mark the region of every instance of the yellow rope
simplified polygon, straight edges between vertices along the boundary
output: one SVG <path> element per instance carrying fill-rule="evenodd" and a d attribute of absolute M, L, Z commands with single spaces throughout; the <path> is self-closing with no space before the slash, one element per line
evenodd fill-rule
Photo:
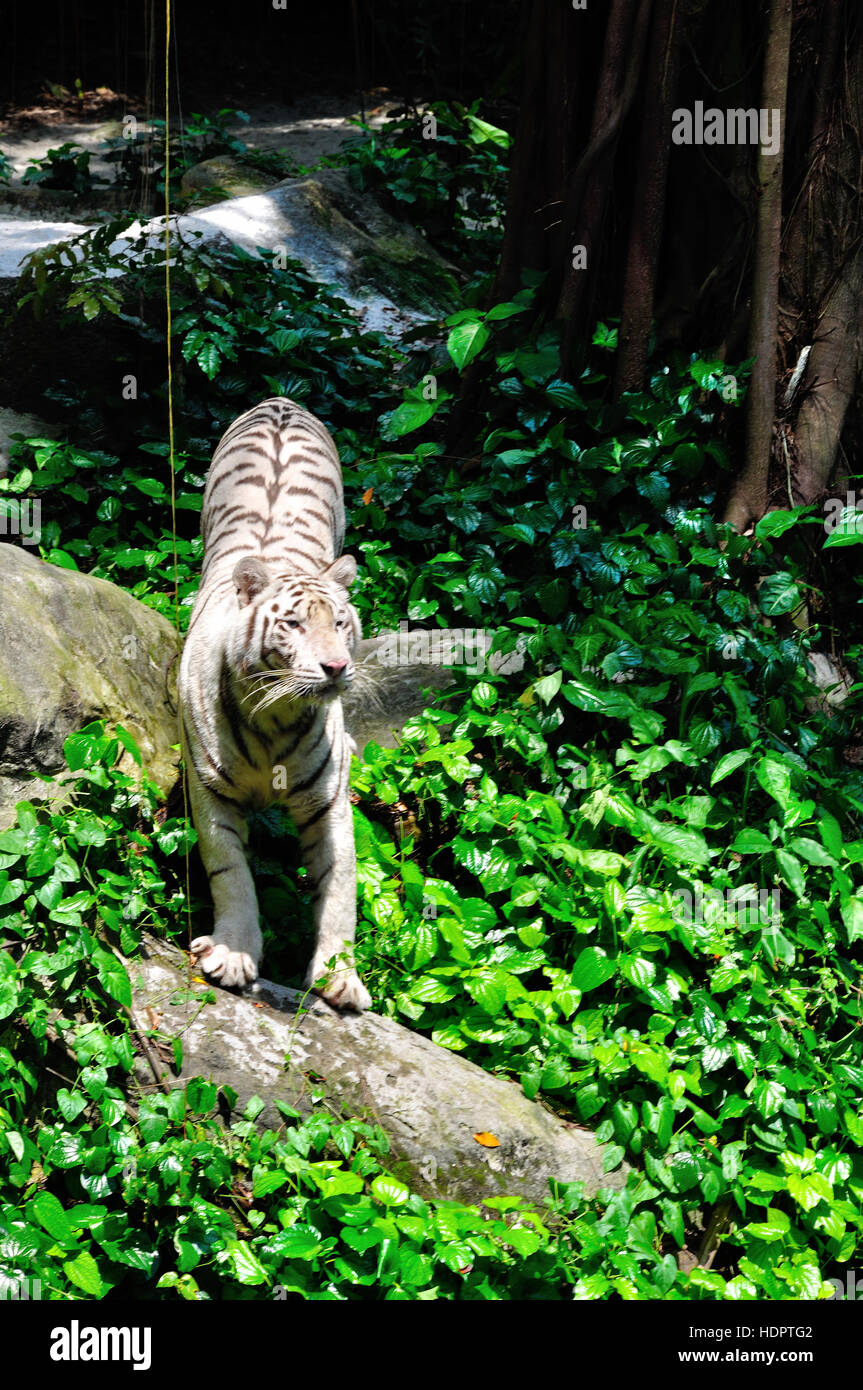
<path fill-rule="evenodd" d="M 177 642 L 177 671 L 178 677 L 182 646 L 179 608 L 179 564 L 177 542 L 173 395 L 171 282 L 170 275 L 170 58 L 171 32 L 171 0 L 166 0 L 164 95 L 165 119 L 164 218 L 166 323 L 167 339 L 167 376 L 169 458 L 171 481 L 171 510 L 174 582 L 174 620 Z M 181 750 L 180 775 L 183 797 L 184 820 L 188 828 L 189 814 L 185 768 L 182 757 L 182 737 L 181 714 L 178 698 L 177 720 L 179 745 Z M 188 942 L 191 943 L 190 859 L 187 839 L 185 849 L 185 876 Z"/>

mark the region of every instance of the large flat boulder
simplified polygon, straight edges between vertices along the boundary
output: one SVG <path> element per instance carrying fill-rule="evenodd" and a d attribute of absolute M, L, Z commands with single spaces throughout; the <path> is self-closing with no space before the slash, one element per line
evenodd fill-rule
<path fill-rule="evenodd" d="M 238 1112 L 255 1095 L 265 1103 L 256 1123 L 277 1128 L 283 1123 L 277 1099 L 308 1114 L 321 1085 L 330 1104 L 382 1126 L 391 1142 L 390 1168 L 424 1196 L 472 1202 L 499 1195 L 521 1195 L 539 1204 L 549 1192 L 548 1179 L 584 1182 L 586 1194 L 625 1185 L 626 1169 L 603 1172 L 603 1149 L 591 1132 L 566 1121 L 527 1098 L 517 1083 L 492 1074 L 389 1019 L 373 1014 L 341 1015 L 315 997 L 259 979 L 243 996 L 189 981 L 188 957 L 170 945 L 146 936 L 142 958 L 127 962 L 133 989 L 133 1012 L 139 1029 L 163 1040 L 181 1036 L 183 1065 L 178 1075 L 150 1049 L 151 1062 L 139 1058 L 135 1073 L 144 1090 L 155 1087 L 154 1067 L 169 1089 L 199 1075 L 236 1091 Z"/>
<path fill-rule="evenodd" d="M 0 538 L 0 829 L 13 822 L 16 802 L 48 791 L 39 774 L 55 774 L 65 767 L 63 748 L 66 737 L 94 719 L 105 720 L 109 727 L 121 723 L 136 739 L 149 775 L 166 791 L 176 779 L 175 755 L 170 746 L 178 742 L 175 683 L 177 645 L 174 630 L 161 616 L 109 582 L 46 563 L 17 543 L 4 542 Z"/>

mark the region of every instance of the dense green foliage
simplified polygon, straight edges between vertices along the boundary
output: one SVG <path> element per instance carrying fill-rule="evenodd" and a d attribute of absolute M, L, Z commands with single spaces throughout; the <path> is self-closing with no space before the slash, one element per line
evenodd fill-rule
<path fill-rule="evenodd" d="M 384 1137 L 366 1122 L 317 1110 L 258 1136 L 254 1108 L 225 1131 L 211 1121 L 215 1091 L 200 1081 L 127 1114 L 122 1084 L 133 1063 L 128 982 L 109 945 L 132 954 L 141 927 L 185 935 L 182 823 L 159 821 L 154 791 L 115 770 L 118 741 L 91 729 L 68 744 L 79 793 L 73 808 L 50 813 L 23 805 L 17 828 L 0 835 L 0 928 L 7 939 L 0 1024 L 3 1273 L 40 1278 L 54 1297 L 175 1289 L 182 1297 L 815 1299 L 857 1249 L 863 1211 L 863 1059 L 859 979 L 863 930 L 863 780 L 841 754 L 849 716 L 812 711 L 806 653 L 818 631 L 803 625 L 813 563 L 807 512 L 772 513 L 750 538 L 724 533 L 712 513 L 746 373 L 697 357 L 656 365 L 647 391 L 610 404 L 605 370 L 615 331 L 599 326 L 590 364 L 576 387 L 558 379 L 555 332 L 534 325 L 532 287 L 485 314 L 479 278 L 447 325 L 448 362 L 424 350 L 400 354 L 357 328 L 343 304 L 314 288 L 295 264 L 282 272 L 246 256 L 187 251 L 175 273 L 175 353 L 186 363 L 178 415 L 179 595 L 187 613 L 201 556 L 195 530 L 205 463 L 219 430 L 244 406 L 272 391 L 300 398 L 331 426 L 343 454 L 350 547 L 363 562 L 355 597 L 367 633 L 411 623 L 462 634 L 456 686 L 406 727 L 398 750 L 370 747 L 354 770 L 361 911 L 357 953 L 378 1008 L 485 1067 L 518 1077 L 526 1092 L 599 1132 L 608 1169 L 632 1166 L 625 1192 L 586 1202 L 576 1185 L 556 1192 L 543 1213 L 425 1203 L 388 1172 Z M 51 500 L 42 553 L 120 582 L 153 607 L 172 613 L 173 561 L 162 387 L 139 400 L 139 435 L 98 454 L 74 442 L 22 444 L 0 498 L 42 494 Z M 44 254 L 34 266 L 29 306 L 111 322 L 145 348 L 157 338 L 158 248 L 134 274 L 132 296 L 92 273 L 109 256 L 109 232 L 93 246 L 90 274 Z M 285 867 L 279 815 L 257 818 L 255 869 L 266 927 L 266 973 L 293 981 L 306 953 L 307 929 L 286 938 L 275 923 L 311 918 L 302 876 Z M 468 459 L 451 457 L 444 440 L 459 370 L 476 358 L 486 369 L 485 419 Z M 711 1268 L 679 1269 L 676 1252 L 701 1245 L 692 1213 L 715 1214 L 718 1248 Z M 94 414 L 96 385 L 65 383 L 56 392 Z M 356 167 L 386 169 L 379 147 L 369 144 Z"/>
<path fill-rule="evenodd" d="M 506 155 L 512 141 L 509 134 L 479 116 L 481 102 L 475 101 L 469 109 L 457 104 L 434 103 L 424 111 L 389 121 L 379 130 L 357 122 L 366 137 L 344 153 L 322 159 L 321 165 L 345 166 L 356 187 L 373 191 L 391 211 L 420 226 L 445 254 L 486 270 L 493 266 L 498 244 L 494 232 L 503 217 L 509 164 Z"/>

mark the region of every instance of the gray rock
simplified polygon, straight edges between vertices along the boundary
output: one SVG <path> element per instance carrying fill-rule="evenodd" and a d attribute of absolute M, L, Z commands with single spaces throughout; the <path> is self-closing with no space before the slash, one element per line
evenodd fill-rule
<path fill-rule="evenodd" d="M 205 191 L 219 190 L 223 196 L 233 198 L 251 195 L 266 191 L 273 185 L 273 179 L 258 169 L 230 155 L 221 155 L 209 158 L 189 167 L 184 173 L 181 182 L 181 192 L 185 195 L 199 194 Z"/>
<path fill-rule="evenodd" d="M 0 828 L 13 822 L 15 802 L 47 791 L 44 783 L 29 780 L 31 776 L 54 774 L 64 769 L 63 745 L 66 737 L 94 719 L 104 719 L 109 726 L 121 723 L 136 739 L 149 775 L 166 791 L 176 779 L 175 756 L 170 747 L 178 741 L 174 677 L 177 650 L 174 630 L 163 618 L 119 588 L 103 580 L 47 564 L 18 544 L 2 543 L 0 553 Z"/>
<path fill-rule="evenodd" d="M 356 679 L 342 698 L 346 727 L 356 742 L 359 757 L 367 744 L 373 742 L 382 747 L 397 747 L 399 733 L 409 719 L 421 713 L 437 691 L 446 690 L 454 681 L 451 671 L 442 665 L 418 663 L 393 665 L 381 658 L 381 646 L 391 633 L 382 633 L 372 638 L 362 640 L 355 653 Z"/>
<path fill-rule="evenodd" d="M 412 228 L 395 220 L 369 195 L 356 193 L 344 172 L 324 169 L 307 178 L 283 180 L 265 193 L 246 198 L 233 199 L 196 212 L 193 221 L 198 228 L 220 231 L 252 253 L 259 248 L 273 253 L 283 246 L 289 255 L 301 261 L 309 273 L 321 282 L 339 284 L 349 301 L 367 309 L 377 301 L 384 326 L 383 310 L 386 304 L 415 320 L 437 315 L 451 307 L 457 289 L 450 265 Z"/>
<path fill-rule="evenodd" d="M 18 434 L 32 438 L 56 438 L 59 432 L 59 427 L 48 423 L 31 414 L 23 414 L 6 407 L 0 407 L 0 479 L 8 473 L 11 454 L 12 436 Z"/>
<path fill-rule="evenodd" d="M 602 1148 L 590 1132 L 563 1120 L 525 1096 L 519 1084 L 494 1075 L 388 1019 L 372 1014 L 340 1015 L 319 999 L 260 980 L 242 996 L 189 983 L 187 959 L 176 947 L 146 937 L 143 958 L 127 963 L 133 988 L 133 1014 L 142 1033 L 157 1027 L 162 1038 L 181 1036 L 184 1060 L 179 1077 L 160 1062 L 163 1081 L 173 1088 L 198 1075 L 236 1090 L 240 1111 L 254 1094 L 266 1103 L 257 1124 L 276 1127 L 284 1122 L 274 1103 L 278 1099 L 306 1113 L 312 1109 L 310 1077 L 322 1078 L 327 1100 L 350 1116 L 363 1116 L 385 1129 L 391 1142 L 390 1168 L 424 1196 L 474 1202 L 501 1194 L 519 1194 L 539 1203 L 548 1193 L 548 1179 L 584 1182 L 588 1195 L 602 1188 L 620 1189 L 627 1171 L 602 1172 Z M 146 1090 L 156 1085 L 151 1067 L 141 1057 L 135 1075 Z M 500 1145 L 485 1148 L 475 1137 L 478 1132 L 495 1136 Z"/>
<path fill-rule="evenodd" d="M 398 338 L 410 328 L 450 311 L 458 294 L 454 268 L 427 243 L 419 232 L 388 215 L 370 194 L 358 194 L 342 171 L 322 170 L 307 178 L 285 179 L 263 192 L 231 198 L 170 219 L 172 235 L 193 246 L 199 237 L 212 244 L 233 243 L 253 255 L 264 254 L 298 260 L 316 281 L 337 286 L 346 303 L 356 311 L 364 328 Z M 124 258 L 130 260 L 164 244 L 164 218 L 155 218 L 143 223 L 137 221 L 111 246 L 118 265 L 110 274 L 122 275 Z"/>

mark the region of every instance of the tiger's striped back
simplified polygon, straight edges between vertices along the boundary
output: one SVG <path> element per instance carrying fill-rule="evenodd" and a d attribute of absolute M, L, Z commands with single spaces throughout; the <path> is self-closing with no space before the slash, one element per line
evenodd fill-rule
<path fill-rule="evenodd" d="M 205 550 L 202 587 L 214 573 L 230 573 L 244 554 L 258 554 L 264 563 L 283 570 L 314 574 L 327 567 L 341 551 L 345 522 L 340 464 L 334 442 L 321 421 L 288 398 L 270 398 L 239 417 L 223 435 L 215 451 L 207 479 L 202 512 L 202 533 Z"/>

